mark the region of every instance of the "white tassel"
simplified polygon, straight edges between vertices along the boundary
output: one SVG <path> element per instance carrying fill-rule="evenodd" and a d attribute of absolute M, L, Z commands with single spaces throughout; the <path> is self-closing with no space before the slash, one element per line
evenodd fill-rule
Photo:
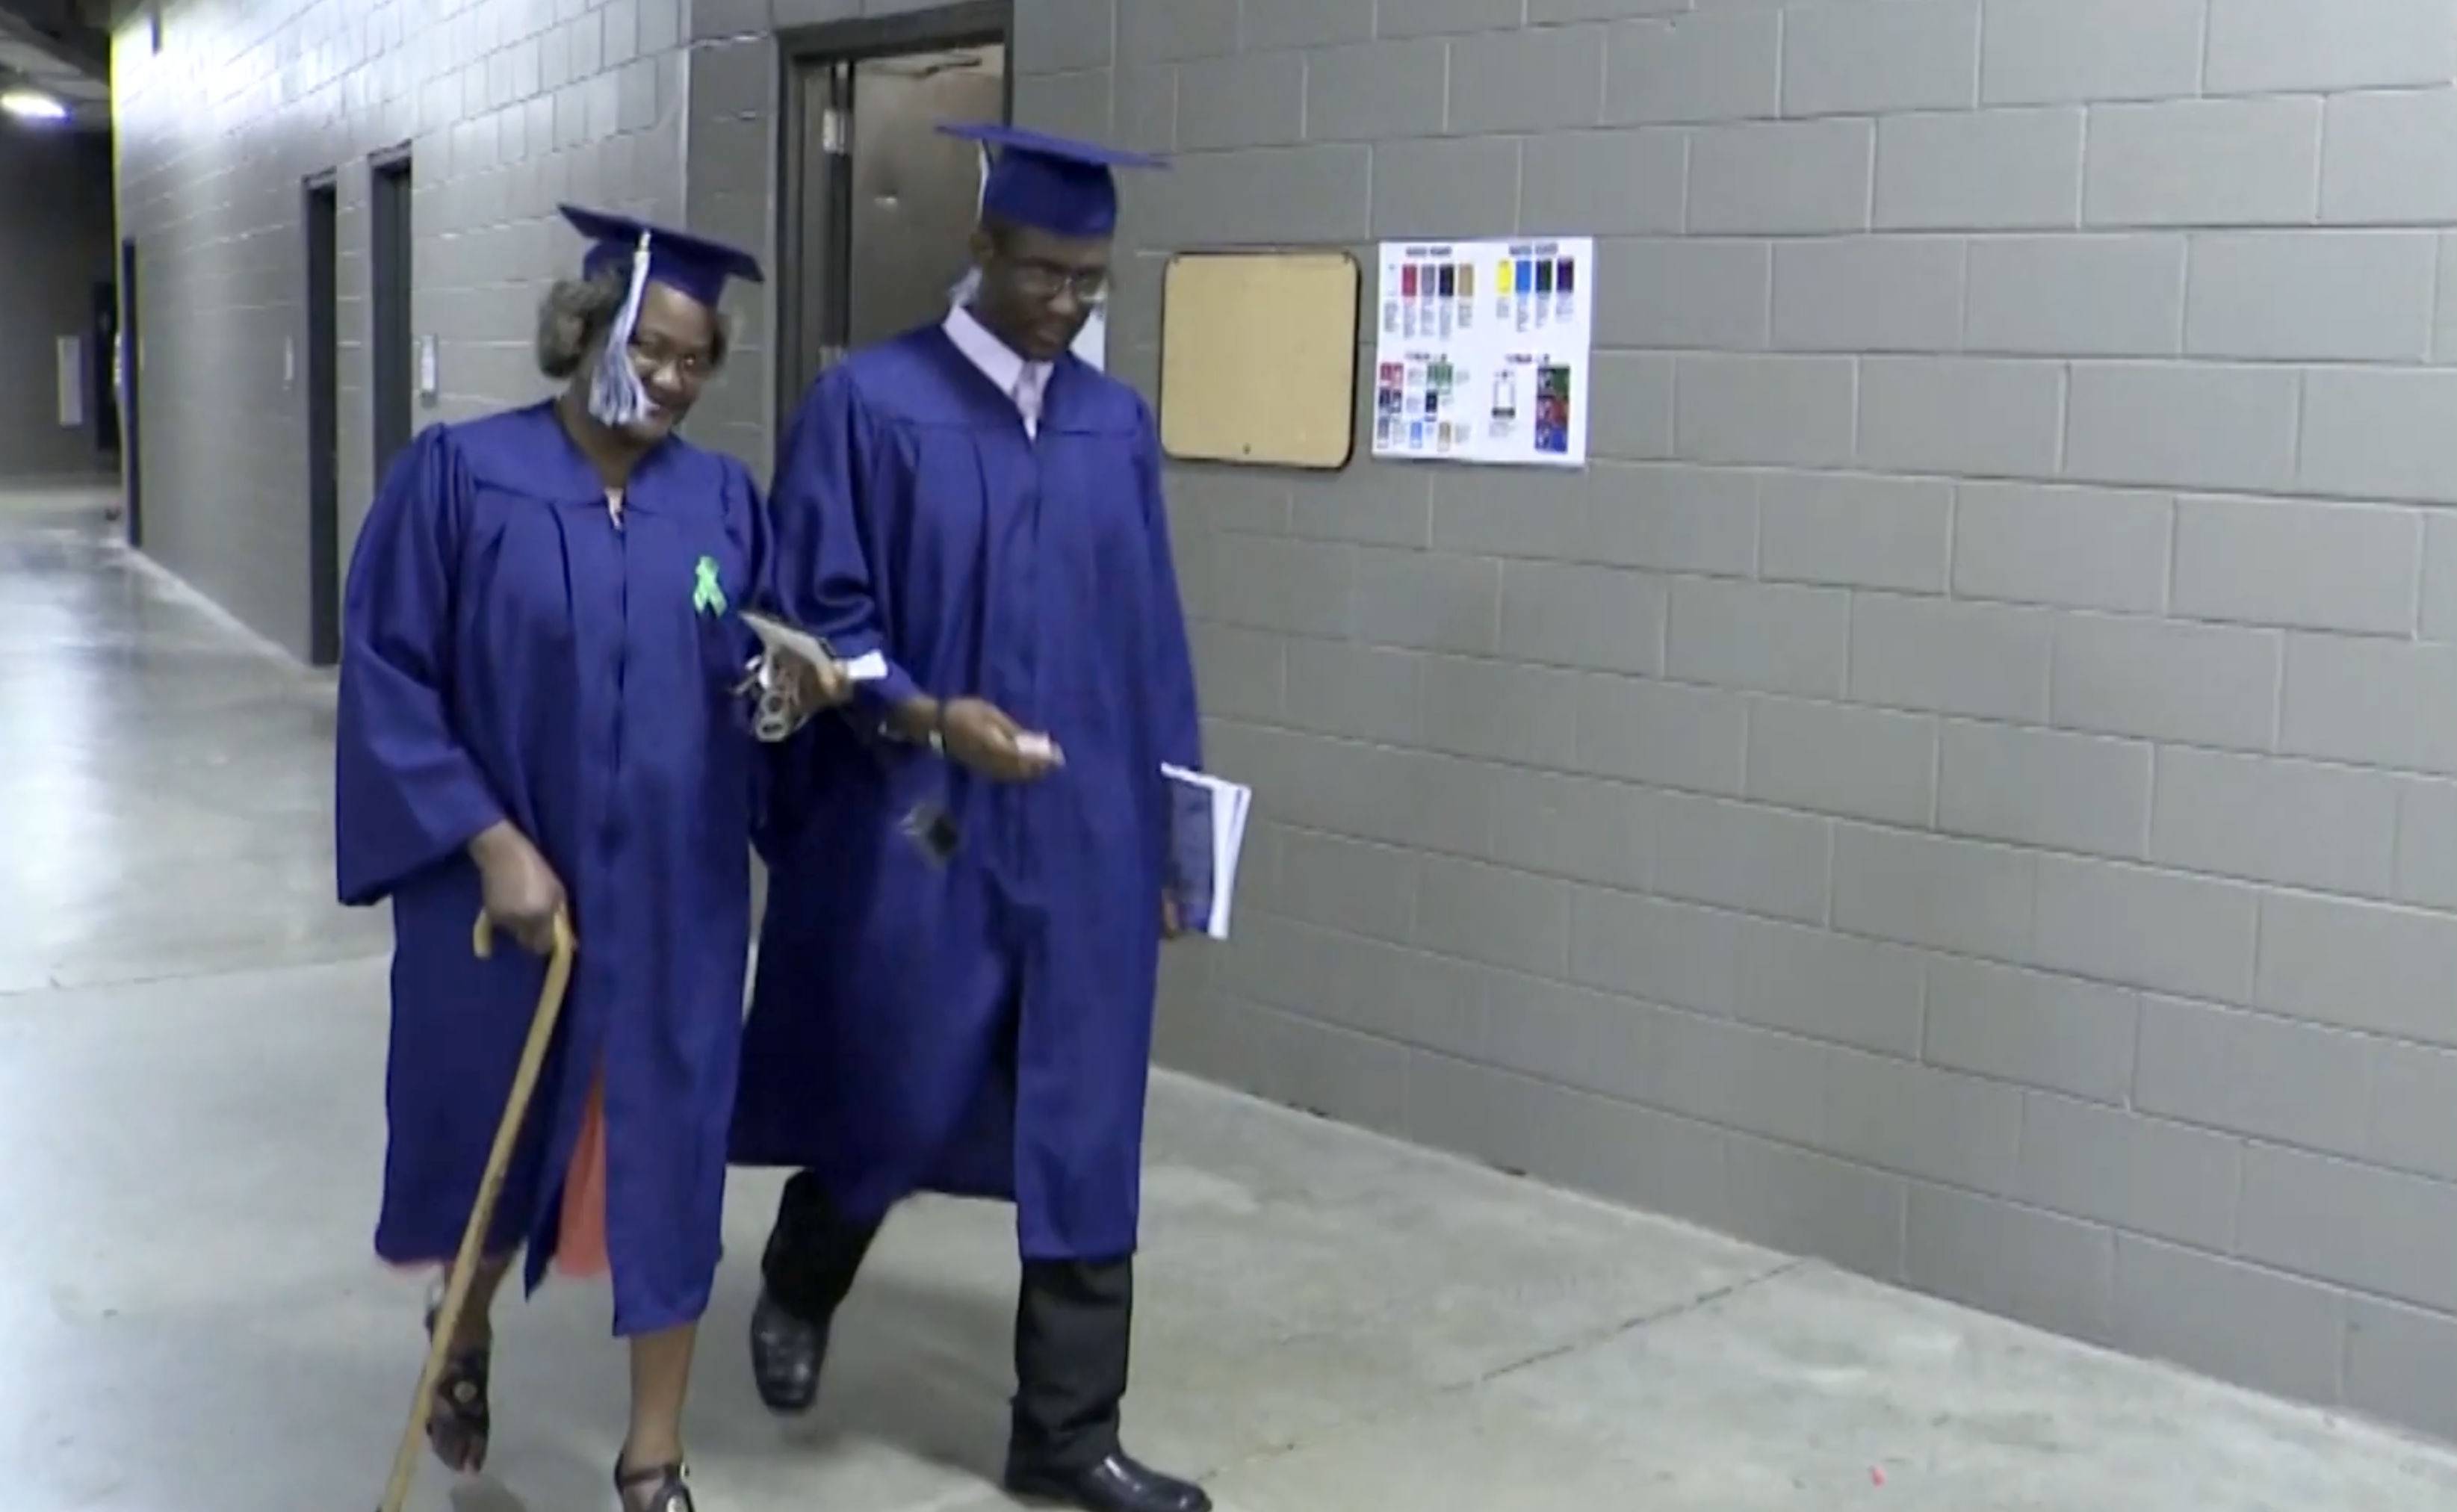
<path fill-rule="evenodd" d="M 646 419 L 653 407 L 632 366 L 630 350 L 645 294 L 650 261 L 650 235 L 643 231 L 634 253 L 628 296 L 609 329 L 590 385 L 589 405 L 591 416 L 609 427 L 623 427 Z"/>
<path fill-rule="evenodd" d="M 951 308 L 968 306 L 979 293 L 983 278 L 982 271 L 977 263 L 967 267 L 949 294 Z M 977 148 L 977 164 L 976 224 L 980 221 L 985 203 L 986 188 L 991 166 L 991 158 L 986 147 Z"/>

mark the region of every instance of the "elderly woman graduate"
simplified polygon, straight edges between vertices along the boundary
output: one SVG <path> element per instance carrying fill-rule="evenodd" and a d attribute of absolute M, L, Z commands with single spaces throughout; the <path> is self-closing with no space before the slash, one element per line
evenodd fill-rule
<path fill-rule="evenodd" d="M 844 695 L 841 671 L 761 653 L 739 611 L 764 593 L 770 545 L 764 507 L 745 468 L 672 434 L 728 351 L 718 302 L 727 279 L 760 277 L 748 254 L 632 220 L 565 207 L 590 245 L 580 280 L 557 284 L 544 301 L 537 342 L 540 368 L 568 386 L 552 401 L 423 433 L 389 472 L 359 538 L 346 590 L 337 755 L 338 878 L 344 903 L 392 902 L 395 922 L 387 1154 L 376 1250 L 396 1265 L 435 1266 L 457 1251 L 545 971 L 536 956 L 472 954 L 478 915 L 542 956 L 567 918 L 579 943 L 568 1004 L 518 1149 L 433 1413 L 431 1446 L 455 1470 L 475 1471 L 488 1447 L 489 1300 L 524 1245 L 531 1290 L 550 1263 L 568 1274 L 610 1273 L 614 1331 L 631 1342 L 631 1419 L 613 1474 L 621 1512 L 692 1512 L 679 1430 L 695 1333 L 718 1262 L 728 1127 L 736 1082 L 750 911 L 748 842 L 760 795 L 747 684 L 768 687 L 762 714 L 790 723 Z"/>

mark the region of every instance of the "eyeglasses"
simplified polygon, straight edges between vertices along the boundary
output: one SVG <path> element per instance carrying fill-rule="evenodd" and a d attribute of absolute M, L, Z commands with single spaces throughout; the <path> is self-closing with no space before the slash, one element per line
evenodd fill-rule
<path fill-rule="evenodd" d="M 671 368 L 676 378 L 686 384 L 695 385 L 704 383 L 713 371 L 714 360 L 712 354 L 703 349 L 679 349 L 651 339 L 646 340 L 635 337 L 629 349 L 635 364 L 649 374 Z"/>
<path fill-rule="evenodd" d="M 1097 304 L 1105 299 L 1111 275 L 1107 268 L 1073 268 L 1042 259 L 1006 256 L 1002 259 L 1014 272 L 1017 286 L 1025 294 L 1043 300 L 1054 300 L 1063 292 L 1071 292 L 1081 304 Z"/>

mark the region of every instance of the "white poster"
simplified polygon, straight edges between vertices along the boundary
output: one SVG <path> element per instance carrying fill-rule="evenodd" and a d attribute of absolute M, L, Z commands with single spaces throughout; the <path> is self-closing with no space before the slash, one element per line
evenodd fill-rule
<path fill-rule="evenodd" d="M 86 425 L 85 370 L 84 341 L 82 337 L 72 335 L 57 337 L 55 351 L 55 378 L 57 392 L 58 424 L 63 428 L 81 428 Z"/>
<path fill-rule="evenodd" d="M 1071 348 L 1077 358 L 1096 369 L 1105 370 L 1106 341 L 1105 321 L 1105 304 L 1094 307 Z"/>
<path fill-rule="evenodd" d="M 1375 457 L 1576 467 L 1586 462 L 1594 250 L 1592 238 L 1442 243 L 1384 243 L 1376 350 L 1376 402 L 1373 450 Z"/>

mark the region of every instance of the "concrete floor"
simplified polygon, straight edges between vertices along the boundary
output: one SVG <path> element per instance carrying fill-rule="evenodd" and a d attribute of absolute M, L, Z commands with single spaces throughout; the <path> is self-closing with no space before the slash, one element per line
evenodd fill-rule
<path fill-rule="evenodd" d="M 0 1448 L 12 1507 L 199 1512 L 352 1508 L 376 1502 L 420 1357 L 419 1287 L 380 1272 L 366 1249 L 381 1147 L 383 922 L 328 904 L 328 694 L 104 545 L 94 499 L 17 491 L 0 509 Z M 1149 1459 L 1206 1474 L 1229 1512 L 1746 1512 L 1882 1507 L 1910 1512 L 2408 1512 L 2457 1507 L 2457 1457 L 1676 1226 L 1600 1207 L 1167 1078 L 1156 1091 L 1132 1441 Z M 847 1314 L 820 1414 L 784 1428 L 757 1408 L 740 1343 L 774 1180 L 742 1178 L 692 1423 L 700 1493 L 709 1512 L 980 1512 L 1007 1504 L 982 1483 L 1000 1457 L 1013 1272 L 1009 1223 L 997 1210 L 928 1203 L 898 1216 Z M 562 1285 L 503 1313 L 494 1478 L 458 1488 L 429 1466 L 415 1506 L 478 1512 L 598 1508 L 622 1408 L 621 1361 L 598 1290 Z"/>

